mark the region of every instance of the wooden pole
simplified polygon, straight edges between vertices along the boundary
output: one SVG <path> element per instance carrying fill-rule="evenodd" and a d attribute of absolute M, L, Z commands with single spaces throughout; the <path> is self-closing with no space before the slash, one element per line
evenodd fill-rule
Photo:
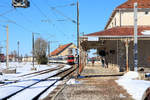
<path fill-rule="evenodd" d="M 126 50 L 126 70 L 128 73 L 129 69 L 129 61 L 128 58 L 129 60 L 128 52 L 129 42 L 128 44 L 128 39 L 126 39 L 126 44 L 125 42 Z"/>
<path fill-rule="evenodd" d="M 8 28 L 8 24 L 6 27 L 7 36 L 6 45 L 6 67 L 8 70 L 9 66 L 9 52 L 8 54 L 9 50 L 8 47 L 9 49 L 9 37 Z"/>
<path fill-rule="evenodd" d="M 79 1 L 77 0 L 77 43 L 78 55 L 78 65 L 77 66 L 79 70 L 80 64 L 80 58 L 79 53 L 80 55 L 79 47 L 80 43 L 79 45 Z M 78 69 L 78 73 L 77 71 L 78 75 L 80 74 Z"/>
<path fill-rule="evenodd" d="M 32 33 L 32 57 L 33 59 L 32 58 L 33 67 L 34 69 L 34 33 Z"/>

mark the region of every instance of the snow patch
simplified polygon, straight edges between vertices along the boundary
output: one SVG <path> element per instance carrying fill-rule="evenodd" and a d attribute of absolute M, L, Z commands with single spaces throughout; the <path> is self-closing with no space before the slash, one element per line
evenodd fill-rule
<path fill-rule="evenodd" d="M 75 84 L 79 84 L 81 82 L 74 80 L 76 79 L 70 79 L 67 83 L 68 85 Z"/>
<path fill-rule="evenodd" d="M 123 76 L 119 79 L 124 79 L 122 80 L 129 79 L 134 79 L 139 78 L 139 76 L 138 72 L 128 71 L 130 72 L 125 73 L 124 76 Z"/>
<path fill-rule="evenodd" d="M 122 85 L 124 89 L 126 89 L 129 94 L 133 96 L 132 97 L 136 100 L 142 100 L 142 97 L 147 88 L 150 87 L 150 81 L 140 80 L 136 80 L 139 76 L 138 72 L 129 72 L 125 74 L 123 74 L 125 75 L 121 77 L 117 80 L 116 81 L 121 87 Z"/>

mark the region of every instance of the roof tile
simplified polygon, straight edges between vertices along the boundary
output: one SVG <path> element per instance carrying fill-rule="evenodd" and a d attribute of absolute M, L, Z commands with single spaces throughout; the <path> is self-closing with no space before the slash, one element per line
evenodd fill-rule
<path fill-rule="evenodd" d="M 51 56 L 56 56 L 65 49 L 73 43 L 69 43 L 69 44 L 62 45 L 60 46 L 52 52 L 51 51 Z"/>
<path fill-rule="evenodd" d="M 134 27 L 132 26 L 126 26 L 122 27 L 116 27 L 102 31 L 88 34 L 84 36 L 125 36 L 134 35 Z M 145 30 L 150 30 L 150 26 L 138 26 L 138 35 L 144 35 L 140 32 L 143 32 Z"/>
<path fill-rule="evenodd" d="M 124 3 L 118 6 L 117 8 L 134 8 L 134 2 L 137 2 L 138 4 L 138 8 L 150 8 L 150 0 L 129 0 Z"/>

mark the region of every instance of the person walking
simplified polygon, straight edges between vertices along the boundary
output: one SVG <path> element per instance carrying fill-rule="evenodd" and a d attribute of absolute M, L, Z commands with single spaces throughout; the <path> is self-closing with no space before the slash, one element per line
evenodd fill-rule
<path fill-rule="evenodd" d="M 105 66 L 105 63 L 104 58 L 101 59 L 102 67 L 105 67 L 104 64 Z"/>
<path fill-rule="evenodd" d="M 108 62 L 106 58 L 105 59 L 105 68 L 108 68 Z"/>

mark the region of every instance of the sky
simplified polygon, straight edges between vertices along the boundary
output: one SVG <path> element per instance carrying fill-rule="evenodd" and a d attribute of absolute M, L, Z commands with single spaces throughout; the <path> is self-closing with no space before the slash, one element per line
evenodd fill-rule
<path fill-rule="evenodd" d="M 76 4 L 77 0 L 29 0 L 30 2 L 30 7 L 28 8 L 13 8 L 11 4 L 13 0 L 0 0 L 0 47 L 3 46 L 2 53 L 5 53 L 6 49 L 6 41 L 5 43 L 6 37 L 6 27 L 4 26 L 8 25 L 9 29 L 9 53 L 12 51 L 16 50 L 17 52 L 17 41 L 21 42 L 20 43 L 20 54 L 25 55 L 25 54 L 30 55 L 31 55 L 32 47 L 32 33 L 35 33 L 35 39 L 39 38 L 40 37 L 46 40 L 47 41 L 51 41 L 50 47 L 52 52 L 55 49 L 60 45 L 67 44 L 71 42 L 75 43 L 76 45 L 77 37 L 77 29 L 76 24 L 71 21 L 71 20 L 75 20 L 76 22 L 77 10 L 76 5 L 70 7 L 70 4 L 74 3 Z M 87 34 L 103 30 L 112 12 L 115 8 L 116 7 L 121 4 L 128 0 L 79 0 L 79 10 L 80 32 L 82 36 L 82 33 Z M 54 6 L 56 10 L 52 10 L 52 6 L 54 9 Z"/>

